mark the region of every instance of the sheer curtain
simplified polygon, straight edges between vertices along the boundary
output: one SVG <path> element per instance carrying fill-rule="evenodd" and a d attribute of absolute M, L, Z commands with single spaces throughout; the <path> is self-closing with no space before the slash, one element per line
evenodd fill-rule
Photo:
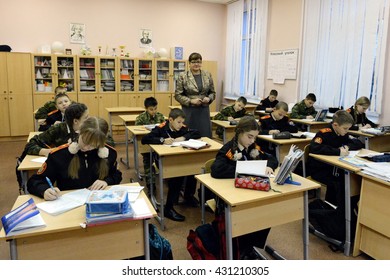
<path fill-rule="evenodd" d="M 347 108 L 353 105 L 357 98 L 361 96 L 368 96 L 371 100 L 370 110 L 380 114 L 381 108 L 387 34 L 389 5 L 389 0 L 335 0 L 331 1 L 305 0 L 303 43 L 302 41 L 302 60 L 300 80 L 300 96 L 302 100 L 310 92 L 316 93 L 318 107 L 334 107 L 343 106 Z"/>
<path fill-rule="evenodd" d="M 227 22 L 226 57 L 224 96 L 245 96 L 248 98 L 254 99 L 262 96 L 264 91 L 265 71 L 267 25 L 268 15 L 268 0 L 239 0 L 228 5 Z"/>

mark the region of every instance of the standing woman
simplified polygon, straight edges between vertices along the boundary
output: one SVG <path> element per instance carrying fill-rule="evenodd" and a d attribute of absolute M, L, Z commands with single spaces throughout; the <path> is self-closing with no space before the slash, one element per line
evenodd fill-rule
<path fill-rule="evenodd" d="M 209 106 L 215 98 L 215 92 L 213 80 L 210 73 L 201 69 L 202 63 L 202 56 L 198 53 L 192 53 L 189 57 L 189 66 L 190 70 L 180 74 L 179 78 L 177 80 L 176 84 L 175 99 L 182 105 L 182 109 L 186 116 L 186 125 L 191 128 L 199 131 L 202 137 L 212 137 Z"/>
<path fill-rule="evenodd" d="M 77 141 L 70 144 L 66 144 L 59 147 L 50 153 L 46 161 L 38 171 L 28 181 L 27 186 L 29 193 L 43 198 L 46 200 L 56 200 L 60 195 L 60 191 L 87 188 L 91 190 L 103 189 L 109 185 L 119 184 L 122 179 L 122 174 L 117 168 L 117 153 L 115 149 L 105 144 L 108 130 L 108 125 L 105 120 L 97 117 L 90 117 L 82 123 L 80 130 L 80 134 Z M 51 188 L 50 182 L 54 183 L 56 188 Z"/>

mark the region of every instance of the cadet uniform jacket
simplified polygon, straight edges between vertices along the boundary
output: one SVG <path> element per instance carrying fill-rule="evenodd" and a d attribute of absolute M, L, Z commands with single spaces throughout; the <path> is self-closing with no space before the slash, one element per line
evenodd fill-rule
<path fill-rule="evenodd" d="M 311 108 L 306 107 L 304 100 L 301 101 L 301 102 L 294 105 L 291 112 L 290 117 L 293 119 L 304 119 L 308 116 L 310 115 L 314 117 L 315 117 L 317 112 L 316 111 L 314 107 L 309 107 Z"/>
<path fill-rule="evenodd" d="M 354 106 L 353 106 L 345 111 L 349 112 L 351 114 L 354 120 L 354 125 L 349 129 L 352 130 L 359 130 L 359 124 L 363 126 L 367 124 L 374 128 L 378 126 L 367 118 L 365 113 L 360 114 L 356 112 L 356 117 L 355 115 L 355 111 Z"/>
<path fill-rule="evenodd" d="M 211 168 L 211 176 L 215 178 L 234 178 L 236 169 L 237 159 L 235 159 L 235 153 L 237 158 L 238 153 L 242 153 L 238 160 L 267 160 L 267 166 L 275 170 L 278 166 L 278 160 L 273 156 L 269 154 L 262 151 L 259 145 L 258 146 L 255 142 L 246 149 L 236 152 L 232 150 L 233 144 L 233 139 L 224 145 L 217 153 L 216 158 Z"/>
<path fill-rule="evenodd" d="M 340 147 L 344 146 L 348 146 L 350 150 L 358 150 L 363 148 L 363 143 L 359 140 L 347 134 L 343 136 L 337 135 L 333 128 L 331 124 L 326 128 L 324 128 L 317 132 L 315 136 L 310 143 L 310 147 L 309 152 L 315 154 L 340 156 Z M 319 177 L 332 175 L 333 167 L 327 164 L 309 157 L 308 161 L 309 171 L 310 174 L 314 174 L 319 173 Z"/>
<path fill-rule="evenodd" d="M 64 122 L 64 115 L 57 109 L 49 113 L 46 119 L 44 124 L 40 125 L 39 130 L 40 131 L 45 131 L 50 127 L 57 121 L 62 122 Z"/>
<path fill-rule="evenodd" d="M 264 110 L 265 112 L 266 108 L 273 108 L 277 105 L 279 101 L 277 100 L 271 101 L 270 102 L 269 97 L 266 98 L 262 100 L 261 100 L 260 104 L 256 107 L 256 110 Z"/>
<path fill-rule="evenodd" d="M 164 115 L 158 112 L 152 118 L 148 112 L 144 112 L 137 116 L 137 117 L 135 121 L 135 125 L 144 125 L 157 124 L 161 123 L 165 121 L 165 119 Z"/>
<path fill-rule="evenodd" d="M 87 152 L 78 151 L 78 155 L 80 163 L 79 178 L 75 179 L 70 178 L 68 174 L 68 168 L 71 161 L 75 155 L 71 154 L 68 149 L 69 144 L 65 144 L 50 153 L 47 159 L 38 172 L 29 179 L 27 185 L 29 193 L 42 197 L 44 193 L 49 187 L 45 177 L 47 177 L 54 183 L 55 181 L 57 186 L 61 191 L 85 188 L 90 187 L 95 181 L 99 179 L 98 174 L 98 164 L 101 160 L 98 155 L 98 148 Z M 103 179 L 109 185 L 119 184 L 122 179 L 122 173 L 117 168 L 117 154 L 116 150 L 106 144 L 106 146 L 109 150 L 109 154 L 106 160 L 109 167 L 109 173 L 107 177 Z"/>
<path fill-rule="evenodd" d="M 245 108 L 237 112 L 234 109 L 234 105 L 230 105 L 232 106 L 228 106 L 223 109 L 216 115 L 215 114 L 214 120 L 220 120 L 227 121 L 228 119 L 228 117 L 239 118 L 244 117 L 242 116 L 248 115 Z"/>
<path fill-rule="evenodd" d="M 298 132 L 298 128 L 295 126 L 290 124 L 289 122 L 289 118 L 287 117 L 286 116 L 279 120 L 275 120 L 272 116 L 272 114 L 270 114 L 260 118 L 261 128 L 261 134 L 265 134 L 268 135 L 270 130 L 279 130 L 280 132 L 287 131 L 293 133 L 294 133 Z"/>
<path fill-rule="evenodd" d="M 43 107 L 39 108 L 38 110 L 35 114 L 35 119 L 46 119 L 49 113 L 57 109 L 56 106 L 55 102 L 51 100 L 51 101 L 46 102 Z"/>
<path fill-rule="evenodd" d="M 202 99 L 207 96 L 210 100 L 210 104 L 215 98 L 215 92 L 213 80 L 211 75 L 209 72 L 201 70 L 201 74 L 203 87 L 200 91 L 193 75 L 191 71 L 187 71 L 180 74 L 176 84 L 175 99 L 183 106 L 191 107 L 190 100 L 198 97 Z"/>
<path fill-rule="evenodd" d="M 186 140 L 193 139 L 199 139 L 200 135 L 198 131 L 197 130 L 189 129 L 188 127 L 184 126 L 178 131 L 174 131 L 170 129 L 169 125 L 169 121 L 167 121 L 152 129 L 152 130 L 149 134 L 145 135 L 142 139 L 142 144 L 163 144 L 165 138 L 172 138 L 185 137 Z"/>

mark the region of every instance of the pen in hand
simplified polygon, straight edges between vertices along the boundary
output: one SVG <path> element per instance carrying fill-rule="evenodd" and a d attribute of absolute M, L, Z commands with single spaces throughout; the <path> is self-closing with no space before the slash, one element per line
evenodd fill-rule
<path fill-rule="evenodd" d="M 59 197 L 59 195 L 53 185 L 51 181 L 48 177 L 45 177 L 47 182 L 48 183 L 50 187 L 54 192 L 53 196 L 57 197 L 55 198 Z"/>

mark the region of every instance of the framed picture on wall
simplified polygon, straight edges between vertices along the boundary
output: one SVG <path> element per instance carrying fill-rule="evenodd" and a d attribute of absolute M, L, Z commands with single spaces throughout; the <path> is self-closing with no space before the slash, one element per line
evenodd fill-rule
<path fill-rule="evenodd" d="M 139 41 L 140 43 L 140 47 L 144 47 L 144 48 L 148 47 L 152 47 L 152 31 L 148 29 L 140 29 L 140 37 Z"/>
<path fill-rule="evenodd" d="M 79 23 L 71 23 L 70 26 L 70 43 L 83 44 L 85 43 L 85 24 Z"/>

